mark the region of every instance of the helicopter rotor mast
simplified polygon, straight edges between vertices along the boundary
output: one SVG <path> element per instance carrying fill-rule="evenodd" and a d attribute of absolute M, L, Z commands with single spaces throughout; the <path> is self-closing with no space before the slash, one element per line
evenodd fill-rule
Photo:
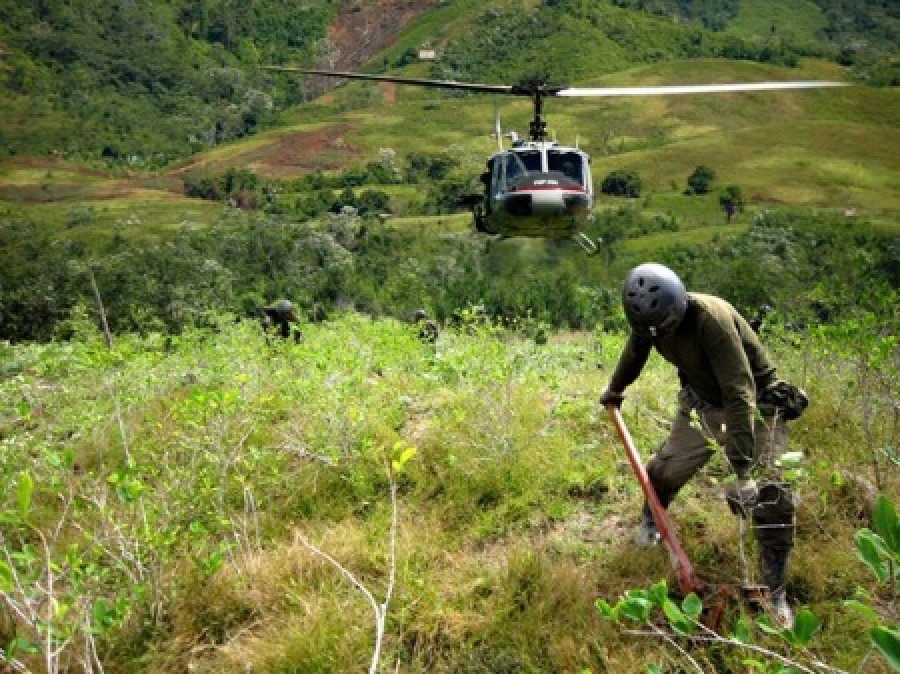
<path fill-rule="evenodd" d="M 543 82 L 539 80 L 532 80 L 522 84 L 513 86 L 510 93 L 525 96 L 530 96 L 534 104 L 534 117 L 530 125 L 529 130 L 530 140 L 534 142 L 541 142 L 545 141 L 547 137 L 546 128 L 546 123 L 543 118 L 543 99 L 547 96 L 556 96 L 564 87 L 549 87 Z"/>

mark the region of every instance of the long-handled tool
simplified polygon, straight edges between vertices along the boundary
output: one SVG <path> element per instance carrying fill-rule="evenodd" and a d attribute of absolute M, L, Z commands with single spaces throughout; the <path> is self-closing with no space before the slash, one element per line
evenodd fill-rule
<path fill-rule="evenodd" d="M 678 540 L 675 530 L 650 481 L 639 454 L 617 406 L 612 403 L 606 406 L 626 451 L 627 456 L 653 514 L 656 527 L 668 552 L 677 577 L 679 588 L 684 595 L 702 590 L 701 585 L 695 578 L 692 566 Z"/>

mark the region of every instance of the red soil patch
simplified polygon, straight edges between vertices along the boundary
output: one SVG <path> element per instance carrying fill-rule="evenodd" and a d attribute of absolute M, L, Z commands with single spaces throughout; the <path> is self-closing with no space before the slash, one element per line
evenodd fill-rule
<path fill-rule="evenodd" d="M 345 134 L 352 130 L 352 126 L 347 124 L 329 126 L 315 131 L 302 131 L 285 134 L 261 146 L 220 159 L 199 157 L 187 161 L 169 172 L 168 176 L 175 176 L 195 170 L 204 170 L 214 173 L 220 173 L 232 167 L 247 168 L 262 176 L 270 178 L 288 179 L 317 170 L 339 169 L 349 164 L 361 154 L 361 150 L 345 141 Z"/>
<path fill-rule="evenodd" d="M 361 155 L 360 149 L 346 142 L 344 136 L 352 127 L 348 125 L 336 125 L 315 131 L 293 133 L 282 137 L 273 143 L 242 156 L 242 163 L 252 170 L 264 176 L 272 178 L 290 178 L 317 170 L 340 169 Z"/>

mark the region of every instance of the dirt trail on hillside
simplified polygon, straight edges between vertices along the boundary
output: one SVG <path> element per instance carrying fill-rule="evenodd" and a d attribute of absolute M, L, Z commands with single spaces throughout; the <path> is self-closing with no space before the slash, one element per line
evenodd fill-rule
<path fill-rule="evenodd" d="M 220 173 L 232 167 L 246 168 L 264 177 L 285 179 L 294 177 L 317 170 L 339 169 L 359 157 L 359 149 L 349 144 L 343 137 L 354 128 L 348 124 L 335 124 L 313 131 L 301 131 L 285 133 L 264 144 L 221 158 L 200 156 L 187 161 L 170 171 L 168 175 L 178 175 L 197 170 L 204 170 L 214 173 Z"/>
<path fill-rule="evenodd" d="M 86 167 L 54 157 L 14 158 L 5 162 L 12 169 L 44 169 L 51 175 L 55 172 L 77 176 L 89 176 L 94 179 L 88 182 L 57 177 L 28 184 L 8 185 L 0 184 L 0 200 L 24 203 L 39 203 L 102 200 L 132 196 L 137 190 L 152 190 L 179 195 L 184 193 L 183 176 L 197 170 L 219 175 L 230 168 L 246 168 L 265 178 L 278 179 L 290 179 L 318 170 L 335 170 L 349 164 L 360 156 L 360 150 L 345 140 L 345 135 L 353 128 L 347 124 L 335 124 L 315 131 L 301 131 L 283 134 L 268 143 L 222 158 L 203 156 L 192 158 L 159 174 L 134 173 L 123 177 L 118 172 Z"/>

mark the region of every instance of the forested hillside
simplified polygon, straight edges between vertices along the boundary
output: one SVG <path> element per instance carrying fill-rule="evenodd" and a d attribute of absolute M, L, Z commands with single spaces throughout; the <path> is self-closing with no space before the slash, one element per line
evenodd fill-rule
<path fill-rule="evenodd" d="M 589 235 L 602 242 L 604 265 L 586 264 L 566 244 L 499 243 L 491 250 L 468 234 L 457 200 L 472 188 L 492 141 L 487 135 L 492 102 L 482 97 L 447 97 L 406 89 L 388 94 L 372 86 L 339 87 L 323 102 L 292 104 L 335 84 L 260 71 L 264 63 L 295 62 L 351 67 L 370 54 L 375 70 L 400 65 L 435 76 L 503 82 L 540 74 L 568 82 L 669 82 L 845 76 L 846 46 L 887 72 L 897 55 L 882 38 L 896 25 L 891 6 L 855 5 L 853 10 L 807 3 L 773 31 L 760 31 L 754 20 L 769 4 L 547 2 L 530 8 L 511 1 L 485 8 L 474 2 L 362 5 L 251 3 L 229 12 L 214 3 L 60 3 L 3 7 L 4 99 L 0 196 L 4 204 L 1 334 L 11 339 L 48 339 L 59 332 L 75 306 L 92 303 L 91 277 L 106 301 L 113 330 L 178 331 L 221 309 L 243 316 L 274 296 L 289 295 L 305 306 L 352 306 L 374 314 L 404 315 L 427 304 L 444 320 L 465 305 L 483 304 L 493 315 L 526 316 L 557 326 L 587 327 L 609 309 L 616 278 L 647 249 L 636 242 L 647 235 L 687 246 L 686 275 L 709 255 L 730 257 L 753 233 L 745 230 L 759 204 L 826 208 L 820 229 L 834 246 L 838 236 L 856 236 L 872 259 L 864 288 L 895 285 L 896 165 L 897 107 L 891 90 L 866 87 L 847 95 L 832 92 L 614 103 L 576 101 L 551 109 L 552 132 L 577 137 L 594 156 L 596 191 L 608 172 L 624 171 L 644 182 L 642 199 L 603 199 Z M 813 297 L 825 256 L 788 264 L 792 246 L 779 244 L 770 276 L 804 279 L 800 289 L 757 279 L 754 289 L 726 284 L 742 307 Z M 732 228 L 724 228 L 717 201 L 727 187 L 747 203 Z M 705 194 L 682 195 L 689 174 L 699 166 L 720 174 Z M 828 298 L 789 302 L 807 313 L 823 302 L 851 310 L 856 300 Z M 375 217 L 433 218 L 428 226 L 393 227 Z M 504 105 L 504 126 L 526 125 L 522 106 Z M 416 49 L 428 43 L 441 55 L 435 62 L 416 62 Z M 395 44 L 377 55 L 369 53 L 405 24 Z M 713 290 L 735 276 L 726 264 L 720 277 L 706 279 Z M 845 214 L 848 210 L 878 223 L 874 228 Z M 866 33 L 862 16 L 878 22 L 878 29 Z M 421 119 L 419 133 L 409 134 L 409 119 Z M 786 231 L 809 229 L 788 219 Z M 758 222 L 785 222 L 774 213 Z M 800 33 L 800 24 L 820 27 Z"/>
<path fill-rule="evenodd" d="M 334 13 L 333 3 L 318 2 L 299 7 L 275 0 L 249 3 L 203 2 L 65 2 L 51 0 L 33 3 L 4 3 L 0 10 L 0 45 L 4 47 L 2 114 L 6 121 L 0 128 L 0 149 L 5 154 L 43 154 L 53 152 L 76 158 L 105 159 L 140 168 L 158 167 L 198 150 L 256 132 L 283 100 L 274 100 L 259 75 L 258 64 L 278 59 L 310 60 L 324 37 L 327 23 Z"/>
<path fill-rule="evenodd" d="M 158 167 L 202 149 L 257 132 L 277 121 L 277 112 L 304 97 L 303 88 L 273 85 L 259 70 L 260 64 L 289 62 L 353 68 L 374 55 L 398 29 L 434 3 L 340 3 L 322 0 L 297 4 L 271 0 L 232 4 L 219 0 L 119 2 L 43 0 L 35 3 L 5 3 L 0 9 L 0 87 L 4 93 L 0 107 L 0 155 L 57 153 L 74 158 L 101 159 L 142 169 Z M 446 48 L 446 57 L 436 69 L 441 74 L 503 80 L 523 74 L 522 67 L 564 80 L 575 80 L 640 63 L 674 58 L 718 56 L 785 64 L 810 54 L 856 66 L 860 76 L 874 83 L 897 83 L 898 10 L 893 2 L 840 3 L 823 0 L 809 4 L 821 28 L 811 36 L 774 24 L 762 30 L 751 21 L 742 23 L 738 3 L 703 3 L 666 0 L 601 3 L 555 0 L 524 12 L 521 3 L 504 2 L 476 16 L 466 37 L 452 33 L 431 39 Z"/>

